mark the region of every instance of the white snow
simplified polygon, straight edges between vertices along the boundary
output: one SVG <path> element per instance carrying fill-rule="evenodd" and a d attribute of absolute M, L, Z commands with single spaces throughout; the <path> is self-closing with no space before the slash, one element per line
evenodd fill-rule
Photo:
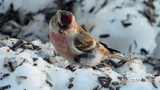
<path fill-rule="evenodd" d="M 88 32 L 93 26 L 94 26 L 93 30 L 90 33 L 92 36 L 98 40 L 102 40 L 103 41 L 114 48 L 126 54 L 133 53 L 140 53 L 140 49 L 143 48 L 147 50 L 151 54 L 153 53 L 156 46 L 157 45 L 155 39 L 157 35 L 157 34 L 156 30 L 157 26 L 155 27 L 151 26 L 151 25 L 147 19 L 143 15 L 138 12 L 138 10 L 142 10 L 147 9 L 146 6 L 144 6 L 143 0 L 130 1 L 124 0 L 109 0 L 107 4 L 104 7 L 97 11 L 97 9 L 94 9 L 93 12 L 88 15 L 89 14 L 84 14 L 87 12 L 96 5 L 103 4 L 103 2 L 101 1 L 97 1 L 97 3 L 93 2 L 90 3 L 93 3 L 88 5 L 89 0 L 85 0 L 83 3 L 84 7 L 79 7 L 75 8 L 75 12 L 77 19 L 80 25 L 84 25 L 84 26 Z M 101 38 L 98 36 L 102 34 L 108 34 L 110 35 L 109 38 Z M 123 21 L 126 23 L 131 23 L 131 25 L 126 27 L 125 28 L 122 24 L 122 20 Z M 156 7 L 159 7 L 159 5 L 156 5 Z M 156 21 L 160 20 L 159 18 L 155 18 L 159 20 Z M 155 11 L 159 9 L 159 8 L 155 10 Z M 129 48 L 131 49 L 129 52 Z M 84 10 L 83 11 L 83 12 L 80 11 Z M 84 16 L 83 17 L 83 18 L 80 17 Z M 96 7 L 99 8 L 101 7 Z M 136 42 L 136 46 L 135 44 Z"/>
<path fill-rule="evenodd" d="M 155 77 L 150 74 L 146 74 L 145 68 L 140 60 L 136 60 L 133 62 L 127 62 L 126 64 L 119 68 L 114 71 L 109 67 L 105 67 L 100 69 L 100 71 L 98 70 L 93 70 L 92 68 L 84 69 L 86 68 L 79 69 L 75 69 L 77 70 L 73 72 L 64 68 L 68 66 L 68 61 L 59 56 L 55 56 L 54 51 L 54 47 L 50 44 L 52 43 L 43 44 L 38 40 L 31 42 L 35 45 L 39 45 L 38 46 L 43 49 L 40 50 L 31 50 L 19 48 L 15 51 L 11 50 L 8 46 L 12 47 L 17 41 L 17 39 L 11 39 L 9 40 L 2 40 L 3 45 L 8 45 L 6 46 L 2 46 L 0 49 L 0 55 L 1 53 L 0 62 L 0 76 L 3 80 L 0 80 L 0 86 L 11 85 L 11 88 L 6 90 L 15 90 L 20 89 L 20 90 L 24 89 L 29 90 L 83 90 L 91 90 L 97 86 L 101 87 L 101 86 L 98 82 L 98 77 L 103 77 L 101 76 L 107 77 L 106 75 L 110 76 L 112 78 L 112 82 L 116 82 L 120 83 L 118 85 L 114 85 L 110 84 L 113 88 L 120 86 L 122 90 L 133 90 L 138 89 L 145 90 L 158 90 L 152 85 L 151 78 L 145 78 L 148 77 Z M 17 62 L 16 66 L 15 71 L 11 72 L 11 70 L 9 66 L 8 67 L 4 67 L 4 62 L 5 58 L 8 58 L 9 62 Z M 39 56 L 38 52 L 40 51 L 42 50 L 42 52 L 40 52 L 50 56 L 49 60 L 53 63 L 52 64 L 48 63 L 42 58 L 43 56 Z M 119 79 L 116 77 L 123 77 L 124 74 L 127 77 L 126 81 L 123 82 Z M 159 89 L 159 84 L 160 78 L 156 77 L 155 82 Z M 54 85 L 53 86 L 49 86 L 46 82 L 46 80 L 47 80 Z M 8 72 L 10 75 L 6 77 L 1 77 Z M 23 76 L 28 77 L 25 79 L 22 78 L 18 79 L 19 76 Z M 145 82 L 139 81 L 143 78 L 148 81 Z M 70 84 L 73 84 L 73 87 L 68 88 Z M 37 58 L 37 60 L 33 62 L 33 58 Z M 69 81 L 72 77 L 74 81 Z M 103 87 L 101 90 L 105 90 L 107 89 Z M 132 67 L 132 70 L 128 69 Z M 123 83 L 127 83 L 124 86 Z M 20 64 L 23 62 L 22 66 Z M 49 56 L 44 56 L 44 57 L 48 57 Z"/>
<path fill-rule="evenodd" d="M 142 60 L 147 57 L 140 55 L 140 50 L 143 48 L 149 52 L 148 56 L 160 58 L 160 34 L 160 30 L 158 24 L 160 23 L 160 0 L 156 0 L 152 3 L 155 5 L 155 9 L 151 9 L 142 2 L 145 0 L 93 0 L 91 3 L 91 0 L 86 0 L 79 2 L 82 0 L 77 0 L 72 8 L 76 17 L 77 22 L 81 25 L 96 39 L 104 42 L 113 48 L 118 50 L 127 55 L 132 54 L 133 56 L 138 58 L 131 62 L 127 62 L 123 65 L 115 69 L 112 65 L 100 68 L 99 70 L 95 70 L 91 68 L 81 68 L 77 67 L 74 72 L 65 68 L 69 65 L 68 61 L 62 57 L 55 54 L 56 51 L 50 42 L 43 43 L 39 40 L 34 40 L 38 38 L 42 40 L 48 38 L 48 24 L 45 20 L 45 14 L 41 13 L 35 14 L 32 18 L 27 25 L 22 26 L 22 30 L 17 37 L 30 41 L 34 45 L 38 46 L 40 49 L 31 48 L 29 49 L 25 49 L 19 46 L 15 51 L 11 48 L 20 40 L 15 38 L 7 39 L 1 39 L 0 42 L 0 90 L 113 90 L 160 90 L 160 76 L 156 76 L 158 71 L 154 70 L 154 66 L 153 66 L 148 63 L 142 63 Z M 22 16 L 28 13 L 36 13 L 48 7 L 51 7 L 57 9 L 58 7 L 56 3 L 53 2 L 57 0 L 29 0 L 25 1 L 19 0 L 0 0 L 0 13 L 5 14 L 8 9 L 10 9 L 10 5 L 12 2 L 14 6 L 14 10 L 20 10 L 21 14 L 21 21 L 25 18 Z M 155 22 L 150 23 L 148 19 L 137 11 L 141 10 L 139 11 L 149 10 L 159 16 L 155 16 Z M 15 70 L 12 71 L 11 67 L 8 63 L 4 66 L 6 59 L 15 66 Z M 109 37 L 105 38 L 101 38 L 100 35 L 103 35 L 108 33 Z M 110 84 L 109 85 L 106 89 L 104 84 L 102 88 L 101 82 Z M 1 88 L 10 84 L 10 88 L 3 89 Z M 124 27 L 122 23 L 131 24 L 131 25 Z M 0 38 L 3 38 L 7 36 L 0 33 Z M 153 61 L 154 64 L 158 63 L 160 61 Z M 109 82 L 108 78 L 112 79 L 110 83 Z M 117 63 L 115 59 L 110 59 Z M 98 79 L 104 79 L 100 81 Z M 67 2 L 71 0 L 66 0 Z M 29 35 L 29 37 L 25 36 Z"/>
<path fill-rule="evenodd" d="M 48 34 L 49 31 L 47 30 L 49 30 L 48 25 L 45 21 L 45 16 L 43 14 L 39 14 L 37 15 L 36 15 L 32 18 L 34 19 L 30 21 L 28 25 L 24 25 L 22 28 L 21 32 L 19 33 L 18 38 L 22 39 L 25 38 L 25 40 L 30 41 L 37 39 L 38 36 L 40 39 L 44 39 L 47 38 Z M 31 37 L 28 37 L 29 36 Z"/>
<path fill-rule="evenodd" d="M 30 13 L 28 12 L 33 13 L 35 13 L 39 11 L 40 10 L 42 10 L 46 8 L 47 7 L 52 7 L 50 6 L 55 7 L 57 7 L 57 5 L 52 2 L 55 0 L 46 0 L 48 1 L 42 0 L 29 0 L 25 1 L 19 0 L 0 0 L 0 3 L 2 3 L 2 5 L 0 5 L 0 13 L 4 13 L 11 7 L 9 7 L 11 3 L 14 5 L 14 10 L 18 10 L 18 9 L 23 13 Z"/>

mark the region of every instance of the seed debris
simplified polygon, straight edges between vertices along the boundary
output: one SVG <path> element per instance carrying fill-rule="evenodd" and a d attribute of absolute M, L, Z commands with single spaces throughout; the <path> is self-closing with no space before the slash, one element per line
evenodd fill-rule
<path fill-rule="evenodd" d="M 1 80 L 3 80 L 3 78 L 7 77 L 11 74 L 7 73 L 3 75 L 2 76 L 0 79 Z"/>
<path fill-rule="evenodd" d="M 9 61 L 8 57 L 5 57 L 4 60 L 4 67 L 7 67 L 9 62 Z"/>
<path fill-rule="evenodd" d="M 11 88 L 11 86 L 9 85 L 4 86 L 0 87 L 0 90 L 3 90 Z"/>
<path fill-rule="evenodd" d="M 74 86 L 72 82 L 70 85 L 69 83 L 68 89 L 70 89 Z"/>
<path fill-rule="evenodd" d="M 46 80 L 46 83 L 49 84 L 50 87 L 53 87 L 53 84 L 48 80 Z"/>

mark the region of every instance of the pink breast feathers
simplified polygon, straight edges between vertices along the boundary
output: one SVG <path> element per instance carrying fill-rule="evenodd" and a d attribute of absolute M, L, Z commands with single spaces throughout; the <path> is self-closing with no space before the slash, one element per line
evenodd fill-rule
<path fill-rule="evenodd" d="M 68 46 L 68 40 L 67 36 L 63 34 L 58 34 L 60 33 L 56 34 L 54 32 L 50 32 L 50 37 L 51 41 L 53 44 L 53 45 L 57 47 L 66 49 Z"/>
<path fill-rule="evenodd" d="M 68 47 L 69 49 L 69 44 L 68 40 L 69 40 L 66 35 L 62 34 L 58 34 L 60 33 L 56 34 L 54 32 L 50 32 L 50 38 L 52 43 L 58 52 L 64 56 L 62 57 L 64 57 L 69 60 L 72 60 L 73 58 L 73 53 L 70 53 Z"/>

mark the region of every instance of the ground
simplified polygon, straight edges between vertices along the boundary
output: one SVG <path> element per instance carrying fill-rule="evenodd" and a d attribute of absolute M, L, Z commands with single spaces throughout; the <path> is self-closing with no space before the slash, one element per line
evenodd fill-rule
<path fill-rule="evenodd" d="M 143 90 L 159 90 L 160 82 L 160 52 L 159 54 L 160 46 L 159 42 L 160 40 L 159 35 L 160 27 L 160 17 L 159 19 L 160 11 L 160 0 L 99 0 L 93 0 L 91 3 L 90 0 L 66 0 L 62 1 L 52 0 L 44 1 L 46 0 L 30 0 L 26 1 L 16 0 L 0 0 L 0 61 L 0 90 L 83 90 L 134 90 L 138 89 Z M 56 51 L 50 42 L 48 36 L 48 23 L 50 19 L 55 13 L 59 9 L 68 10 L 73 12 L 75 14 L 77 22 L 94 38 L 104 42 L 114 49 L 121 51 L 123 55 L 127 57 L 130 55 L 135 58 L 132 62 L 123 62 L 117 59 L 108 59 L 95 68 L 82 68 L 78 66 L 72 70 L 67 67 L 69 65 L 68 60 L 58 55 L 57 55 Z"/>

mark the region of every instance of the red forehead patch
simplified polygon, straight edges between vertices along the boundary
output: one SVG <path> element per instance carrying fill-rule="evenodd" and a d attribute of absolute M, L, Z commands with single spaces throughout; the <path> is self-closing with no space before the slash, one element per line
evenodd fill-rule
<path fill-rule="evenodd" d="M 66 15 L 62 15 L 61 18 L 61 22 L 65 24 L 71 24 L 72 20 L 70 16 Z"/>

